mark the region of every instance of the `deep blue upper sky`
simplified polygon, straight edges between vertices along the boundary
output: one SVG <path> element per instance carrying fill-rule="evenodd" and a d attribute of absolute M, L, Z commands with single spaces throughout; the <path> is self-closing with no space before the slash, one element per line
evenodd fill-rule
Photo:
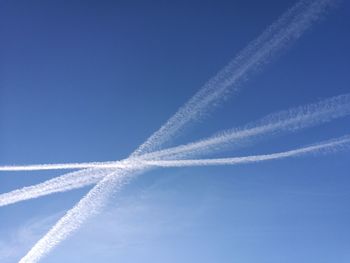
<path fill-rule="evenodd" d="M 126 157 L 157 129 L 212 76 L 232 59 L 243 48 L 296 1 L 259 1 L 255 0 L 213 1 L 84 1 L 2 0 L 0 4 L 0 164 L 19 164 L 114 160 Z M 350 262 L 350 212 L 348 206 L 350 201 L 349 152 L 232 167 L 164 169 L 143 175 L 124 188 L 102 215 L 89 221 L 84 227 L 47 257 L 43 262 L 184 262 L 292 263 L 297 262 Z M 174 143 L 184 143 L 210 135 L 217 131 L 245 124 L 269 113 L 349 92 L 350 74 L 350 2 L 344 2 L 326 16 L 262 72 L 245 83 L 241 92 Z M 5 263 L 17 261 L 63 212 L 74 205 L 89 189 L 86 188 L 0 208 L 0 261 Z M 262 142 L 234 153 L 240 155 L 279 151 L 350 133 L 349 117 L 319 127 Z M 43 181 L 61 172 L 46 173 L 0 173 L 0 193 Z"/>

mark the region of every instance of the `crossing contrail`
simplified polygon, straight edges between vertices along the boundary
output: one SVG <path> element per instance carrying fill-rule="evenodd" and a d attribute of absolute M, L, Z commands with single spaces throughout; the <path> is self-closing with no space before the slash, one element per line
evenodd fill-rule
<path fill-rule="evenodd" d="M 179 130 L 183 129 L 185 125 L 197 121 L 207 114 L 205 113 L 234 92 L 239 90 L 241 84 L 253 74 L 269 63 L 273 57 L 280 53 L 284 48 L 300 38 L 305 31 L 332 5 L 334 1 L 330 0 L 307 0 L 305 1 L 300 1 L 263 32 L 257 39 L 253 41 L 244 49 L 222 70 L 215 76 L 211 79 L 157 131 L 144 143 L 138 148 L 134 154 L 138 154 L 156 150 L 170 137 L 174 137 Z"/>
<path fill-rule="evenodd" d="M 349 146 L 350 142 L 350 136 L 348 135 L 339 138 L 319 143 L 309 146 L 288 151 L 269 154 L 227 158 L 187 160 L 148 160 L 140 159 L 129 164 L 125 164 L 123 168 L 131 169 L 136 166 L 139 167 L 148 167 L 152 166 L 163 167 L 175 167 L 198 166 L 233 165 L 243 164 L 257 162 L 300 156 L 313 153 L 325 153 L 330 151 L 334 152 L 335 151 Z M 0 206 L 4 206 L 18 202 L 26 199 L 33 198 L 34 195 L 40 196 L 44 195 L 51 190 L 52 187 L 55 187 L 55 178 L 50 180 L 49 180 L 47 184 L 43 184 L 41 188 L 37 187 L 35 191 L 26 192 L 27 189 L 21 189 L 0 195 Z M 108 171 L 107 169 L 94 177 L 95 178 L 90 177 L 89 180 L 99 181 L 107 172 L 112 173 L 116 169 L 120 169 L 118 165 L 113 166 L 112 162 L 108 162 L 107 165 L 114 169 Z M 60 188 L 64 192 L 64 187 L 68 187 L 73 182 L 70 180 L 59 181 L 60 184 L 65 183 L 65 185 L 61 185 Z M 106 163 L 98 163 L 95 162 L 91 163 L 86 163 L 85 165 L 91 164 L 98 168 L 105 167 Z M 123 174 L 119 174 L 118 179 L 121 183 Z M 84 184 L 84 178 L 80 176 L 81 184 Z M 73 181 L 74 185 L 80 182 L 78 181 Z"/>
<path fill-rule="evenodd" d="M 283 152 L 269 154 L 238 157 L 227 158 L 183 160 L 144 160 L 142 159 L 138 160 L 139 164 L 135 171 L 142 167 L 152 166 L 165 167 L 211 166 L 228 165 L 235 165 L 251 163 L 295 157 L 311 154 L 316 154 L 332 152 L 333 154 L 336 150 L 340 150 L 346 147 L 348 148 L 350 144 L 350 134 L 342 137 L 322 142 L 309 146 L 295 149 Z M 124 171 L 120 171 L 119 177 L 115 177 L 112 179 L 119 182 L 119 187 L 126 183 L 124 176 L 128 177 L 133 168 L 135 170 L 135 164 L 130 164 L 129 167 L 125 166 Z M 108 194 L 103 193 L 98 196 L 96 192 L 90 195 L 96 197 L 98 201 L 103 202 L 108 198 Z M 69 222 L 65 220 L 60 222 L 59 227 L 63 227 L 64 223 Z M 74 214 L 79 219 L 82 215 L 78 213 Z M 85 205 L 81 204 L 80 207 L 86 211 Z M 48 243 L 49 247 L 54 246 L 56 243 Z M 93 202 L 91 208 L 92 209 L 96 209 Z M 2 200 L 0 198 L 0 204 L 3 204 Z M 58 238 L 61 238 L 61 234 L 58 234 Z"/>
<path fill-rule="evenodd" d="M 251 143 L 253 140 L 265 138 L 269 136 L 276 135 L 285 132 L 295 132 L 301 129 L 307 128 L 325 123 L 343 117 L 350 115 L 350 94 L 345 94 L 333 97 L 314 103 L 271 114 L 257 121 L 244 126 L 244 127 L 224 131 L 205 139 L 199 141 L 162 150 L 156 152 L 143 155 L 149 158 L 179 158 L 195 156 L 201 156 L 225 148 L 234 148 L 246 143 Z"/>
<path fill-rule="evenodd" d="M 251 123 L 240 128 L 223 131 L 211 137 L 195 142 L 141 155 L 139 158 L 150 159 L 173 158 L 195 155 L 202 155 L 208 153 L 212 153 L 214 149 L 227 147 L 233 144 L 240 144 L 248 139 L 250 143 L 256 137 L 275 135 L 284 132 L 292 132 L 331 121 L 338 118 L 344 117 L 350 114 L 350 93 L 337 96 L 322 100 L 316 103 L 309 104 L 271 114 L 263 118 L 256 122 Z M 124 168 L 128 160 L 121 161 L 99 162 L 61 164 L 44 164 L 16 166 L 0 166 L 0 171 L 28 171 L 45 170 L 68 169 L 105 168 Z M 90 169 L 87 173 L 91 173 Z"/>
<path fill-rule="evenodd" d="M 141 158 L 147 160 L 176 159 L 202 156 L 211 153 L 216 150 L 224 148 L 232 148 L 250 143 L 254 140 L 285 132 L 294 132 L 301 129 L 321 124 L 350 114 L 350 94 L 344 94 L 306 105 L 271 114 L 258 121 L 248 124 L 243 127 L 222 132 L 216 135 L 203 140 L 138 156 L 137 158 Z M 0 166 L 0 171 L 21 171 L 34 170 L 57 169 L 96 168 L 73 172 L 57 177 L 35 185 L 26 187 L 6 193 L 0 195 L 0 206 L 2 206 L 59 192 L 63 192 L 95 184 L 108 174 L 115 172 L 112 168 L 125 168 L 127 160 L 121 160 L 123 161 L 67 164 L 51 164 L 20 166 Z"/>
<path fill-rule="evenodd" d="M 206 166 L 233 165 L 251 163 L 272 160 L 281 159 L 291 157 L 295 157 L 313 153 L 322 153 L 333 152 L 337 150 L 342 149 L 346 147 L 348 148 L 350 143 L 350 136 L 348 135 L 343 137 L 324 142 L 319 143 L 309 146 L 288 151 L 275 153 L 271 154 L 258 155 L 239 157 L 206 159 L 172 160 L 165 160 L 145 161 L 145 164 L 155 166 L 163 167 L 167 167 Z"/>
<path fill-rule="evenodd" d="M 241 164 L 246 163 L 263 161 L 283 158 L 302 155 L 310 153 L 317 153 L 332 150 L 333 153 L 337 148 L 347 146 L 350 142 L 350 134 L 339 138 L 330 140 L 325 142 L 321 142 L 313 145 L 284 152 L 274 153 L 273 154 L 257 155 L 242 157 L 221 158 L 201 159 L 186 159 L 164 160 L 148 160 L 140 158 L 125 160 L 123 165 L 121 165 L 117 162 L 100 162 L 80 163 L 52 165 L 52 167 L 65 167 L 64 169 L 74 168 L 78 166 L 81 168 L 100 168 L 107 169 L 105 168 L 113 169 L 131 169 L 136 166 L 143 167 L 153 166 L 162 167 L 175 167 L 198 166 L 227 165 Z"/>
<path fill-rule="evenodd" d="M 321 0 L 317 1 L 303 1 L 299 2 L 285 14 L 244 51 L 237 58 L 202 89 L 163 126 L 156 132 L 130 156 L 134 157 L 152 151 L 174 136 L 189 122 L 200 118 L 202 113 L 215 103 L 219 101 L 229 91 L 234 89 L 253 72 L 257 70 L 262 64 L 266 64 L 270 58 L 288 44 L 298 39 L 302 34 L 306 30 L 312 25 L 329 6 L 333 2 L 330 0 Z M 143 167 L 136 167 L 133 169 L 127 169 L 119 170 L 112 174 L 105 177 L 84 197 L 56 223 L 44 237 L 40 239 L 24 257 L 20 261 L 21 263 L 28 262 L 32 263 L 38 261 L 62 241 L 79 228 L 82 223 L 102 209 L 111 194 L 127 180 L 145 168 Z"/>

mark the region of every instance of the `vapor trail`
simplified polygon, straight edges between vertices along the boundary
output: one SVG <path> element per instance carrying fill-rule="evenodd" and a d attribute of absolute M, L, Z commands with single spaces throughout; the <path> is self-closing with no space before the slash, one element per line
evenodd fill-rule
<path fill-rule="evenodd" d="M 104 177 L 109 174 L 115 172 L 115 169 L 89 169 L 68 173 L 63 175 L 46 181 L 35 185 L 24 187 L 20 189 L 11 191 L 0 195 L 0 206 L 4 206 L 27 200 L 32 199 L 51 194 L 61 192 L 69 191 L 75 189 L 84 187 L 98 182 Z"/>
<path fill-rule="evenodd" d="M 209 159 L 175 160 L 165 160 L 145 161 L 145 164 L 150 165 L 162 167 L 176 167 L 199 166 L 207 166 L 230 165 L 234 165 L 250 163 L 272 160 L 281 159 L 291 157 L 295 157 L 308 154 L 315 153 L 323 153 L 332 152 L 349 146 L 350 142 L 350 135 L 324 142 L 319 143 L 309 146 L 288 151 L 262 155 L 257 155 L 241 157 L 223 158 Z"/>
<path fill-rule="evenodd" d="M 216 150 L 224 148 L 231 148 L 244 145 L 258 139 L 284 132 L 294 132 L 298 130 L 330 121 L 350 114 L 350 94 L 345 94 L 326 99 L 316 103 L 313 103 L 268 115 L 260 120 L 249 124 L 243 127 L 222 132 L 216 135 L 203 140 L 138 156 L 134 158 L 141 158 L 145 160 L 159 159 L 174 159 L 203 156 Z M 113 173 L 113 168 L 124 168 L 129 160 L 122 161 L 67 164 L 16 166 L 4 166 L 0 167 L 0 171 L 12 171 L 61 168 L 65 169 L 82 168 L 100 168 L 98 169 L 89 169 L 76 172 L 72 172 L 38 184 L 9 192 L 0 195 L 0 206 L 2 206 L 59 192 L 67 191 L 95 184 L 107 175 Z"/>
<path fill-rule="evenodd" d="M 241 157 L 213 159 L 191 160 L 177 160 L 155 161 L 145 161 L 148 165 L 152 165 L 166 167 L 202 166 L 215 165 L 233 165 L 279 159 L 314 153 L 320 153 L 338 149 L 341 147 L 347 146 L 350 142 L 350 136 L 346 136 L 333 140 L 320 143 L 314 145 L 285 152 L 270 154 Z M 86 213 L 94 213 L 100 209 L 99 204 L 101 202 L 106 202 L 113 189 L 107 187 L 108 181 L 102 180 L 99 184 L 90 191 L 87 195 L 89 199 L 85 198 L 81 199 L 77 205 L 80 210 L 72 209 L 49 231 L 55 232 L 57 234 L 56 239 L 52 239 L 49 234 L 45 236 L 37 243 L 36 248 L 38 252 L 43 253 L 48 249 L 52 249 L 57 243 L 66 237 L 66 233 L 58 230 L 65 229 L 68 225 L 71 231 L 80 226 L 81 222 L 80 220 L 85 220 Z M 135 169 L 125 170 L 121 170 L 118 177 L 114 176 L 112 177 L 113 183 L 119 187 L 119 188 L 126 183 L 125 177 L 129 179 L 132 172 L 137 172 L 144 166 L 142 164 Z M 102 192 L 102 188 L 99 187 L 106 187 L 108 192 Z M 74 219 L 72 223 L 71 218 L 75 218 Z"/>
<path fill-rule="evenodd" d="M 237 58 L 202 89 L 163 126 L 131 155 L 136 156 L 152 151 L 174 136 L 190 121 L 200 117 L 204 110 L 211 106 L 216 102 L 227 92 L 238 84 L 252 72 L 256 71 L 261 63 L 267 63 L 274 53 L 281 50 L 287 44 L 298 39 L 305 30 L 322 14 L 332 1 L 330 0 L 321 0 L 317 1 L 302 1 L 298 3 L 285 14 L 244 51 Z M 77 229 L 82 223 L 101 209 L 110 195 L 122 184 L 119 175 L 123 174 L 127 179 L 144 168 L 140 166 L 137 170 L 123 170 L 107 176 L 103 179 L 84 197 L 79 201 L 77 205 L 67 212 L 47 234 L 35 244 L 33 248 L 20 260 L 21 263 L 28 262 L 37 262 L 57 245 Z"/>
<path fill-rule="evenodd" d="M 322 152 L 331 150 L 335 150 L 340 147 L 346 146 L 350 141 L 350 135 L 328 141 L 322 142 L 309 146 L 288 151 L 270 154 L 241 157 L 221 158 L 199 159 L 188 159 L 154 160 L 150 160 L 139 158 L 130 159 L 125 161 L 123 165 L 120 165 L 119 162 L 96 162 L 73 164 L 60 164 L 60 167 L 70 168 L 78 166 L 82 168 L 104 168 L 102 169 L 110 168 L 112 173 L 116 169 L 131 169 L 134 167 L 145 167 L 149 166 L 168 167 L 202 166 L 221 165 L 229 165 L 246 163 L 277 159 L 294 156 L 302 155 L 314 152 Z M 52 166 L 58 166 L 57 164 Z M 100 177 L 99 175 L 94 177 Z"/>
<path fill-rule="evenodd" d="M 103 162 L 94 162 L 72 163 L 50 164 L 46 164 L 24 165 L 1 166 L 0 167 L 0 171 L 31 171 L 52 170 L 76 169 L 80 169 L 97 168 L 95 167 L 104 168 L 126 168 L 127 164 L 127 163 L 124 159 L 123 161 Z"/>
<path fill-rule="evenodd" d="M 201 156 L 225 148 L 232 148 L 240 146 L 246 143 L 250 143 L 255 140 L 278 134 L 285 132 L 294 132 L 304 128 L 315 126 L 343 117 L 350 115 L 350 94 L 345 94 L 333 97 L 314 103 L 271 114 L 257 121 L 244 126 L 244 127 L 224 131 L 205 139 L 195 142 L 166 149 L 143 155 L 148 158 L 180 158 L 194 156 Z"/>
<path fill-rule="evenodd" d="M 333 97 L 314 103 L 271 114 L 257 121 L 239 128 L 224 131 L 205 139 L 195 142 L 141 155 L 137 158 L 150 159 L 175 158 L 186 157 L 196 155 L 203 155 L 225 147 L 232 147 L 257 138 L 269 136 L 284 132 L 292 132 L 331 121 L 338 118 L 344 117 L 350 114 L 350 94 L 345 94 Z M 52 164 L 43 164 L 15 166 L 0 166 L 0 171 L 28 171 L 45 170 L 68 169 L 103 168 L 125 168 L 130 161 L 128 160 L 121 161 L 99 162 Z M 86 173 L 92 173 L 89 169 Z"/>
<path fill-rule="evenodd" d="M 196 121 L 202 117 L 210 107 L 217 105 L 229 95 L 238 90 L 241 84 L 246 80 L 254 73 L 270 62 L 272 58 L 289 45 L 298 39 L 319 17 L 328 7 L 332 5 L 332 0 L 313 0 L 309 1 L 300 1 L 263 32 L 257 39 L 252 42 L 244 49 L 222 70 L 217 75 L 211 79 L 182 107 L 157 131 L 144 143 L 139 147 L 133 155 L 153 151 L 160 146 L 171 137 L 172 137 L 187 124 Z"/>

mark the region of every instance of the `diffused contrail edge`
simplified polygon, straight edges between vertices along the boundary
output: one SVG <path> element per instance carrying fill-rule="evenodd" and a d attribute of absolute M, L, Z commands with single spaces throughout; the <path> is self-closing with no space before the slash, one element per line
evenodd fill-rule
<path fill-rule="evenodd" d="M 306 147 L 284 152 L 262 155 L 258 155 L 242 157 L 195 160 L 176 160 L 154 161 L 142 161 L 138 167 L 127 169 L 120 171 L 119 177 L 113 176 L 113 183 L 120 187 L 125 183 L 125 177 L 129 177 L 130 172 L 136 172 L 141 168 L 149 165 L 153 166 L 170 167 L 198 166 L 221 165 L 236 165 L 240 164 L 265 161 L 285 158 L 314 153 L 326 152 L 332 150 L 336 150 L 340 147 L 347 146 L 350 142 L 350 136 L 345 136 L 340 138 Z M 102 183 L 97 184 L 98 188 L 94 187 L 87 195 L 92 200 L 84 198 L 80 200 L 77 206 L 84 211 L 69 210 L 67 214 L 50 230 L 57 234 L 56 238 L 60 241 L 61 238 L 65 238 L 65 234 L 59 231 L 62 227 L 66 227 L 66 224 L 72 224 L 71 219 L 74 218 L 72 229 L 81 225 L 80 220 L 85 220 L 86 212 L 88 214 L 97 212 L 99 208 L 98 202 L 105 202 L 110 194 L 111 188 L 107 188 L 107 192 L 102 192 L 100 186 L 101 185 L 105 187 L 108 181 L 102 179 Z M 55 246 L 57 241 L 46 235 L 39 242 L 36 248 L 38 252 L 44 253 L 47 249 Z"/>
<path fill-rule="evenodd" d="M 181 158 L 196 155 L 201 155 L 211 153 L 216 149 L 231 146 L 232 144 L 239 145 L 244 140 L 252 140 L 258 136 L 275 134 L 290 131 L 294 131 L 328 122 L 338 118 L 344 117 L 350 114 L 350 94 L 344 94 L 322 100 L 316 103 L 313 103 L 283 111 L 271 114 L 256 122 L 251 123 L 241 128 L 221 132 L 218 134 L 199 141 L 137 156 L 136 158 L 149 159 L 165 159 Z M 114 168 L 125 168 L 130 166 L 130 158 L 118 161 L 74 163 L 25 165 L 0 166 L 0 171 L 30 171 L 45 170 L 68 169 L 76 169 L 99 168 L 103 169 Z M 87 173 L 90 173 L 94 170 L 88 170 Z"/>
<path fill-rule="evenodd" d="M 168 140 L 169 136 L 173 136 L 187 124 L 201 118 L 211 105 L 219 105 L 219 103 L 234 91 L 238 91 L 241 83 L 248 79 L 249 74 L 255 73 L 270 61 L 279 52 L 285 47 L 300 38 L 303 32 L 305 32 L 334 1 L 332 0 L 318 0 L 304 1 L 300 1 L 285 13 L 274 23 L 265 30 L 257 39 L 253 41 L 244 49 L 222 70 L 216 76 L 211 79 L 183 106 L 157 131 L 151 136 L 137 149 L 133 155 L 153 151 Z"/>
<path fill-rule="evenodd" d="M 350 94 L 343 94 L 313 103 L 268 115 L 260 120 L 247 125 L 241 128 L 221 132 L 217 135 L 192 143 L 145 154 L 135 157 L 148 160 L 153 159 L 180 159 L 207 154 L 219 149 L 226 148 L 239 147 L 246 143 L 250 143 L 258 138 L 269 136 L 284 132 L 294 132 L 300 129 L 309 127 L 324 123 L 350 114 Z M 59 169 L 93 168 L 70 173 L 45 181 L 45 182 L 19 189 L 6 193 L 0 195 L 0 206 L 6 205 L 55 193 L 67 191 L 91 185 L 96 183 L 108 174 L 111 174 L 114 170 L 110 168 L 126 168 L 126 160 L 121 161 L 107 162 L 79 163 L 69 164 L 51 164 L 20 166 L 4 166 L 0 167 L 0 171 L 25 171 L 38 169 L 40 170 L 61 168 Z"/>
<path fill-rule="evenodd" d="M 266 60 L 273 51 L 277 51 L 286 44 L 293 40 L 298 39 L 303 32 L 311 25 L 328 6 L 332 2 L 327 0 L 307 2 L 304 1 L 300 2 L 278 21 L 274 27 L 283 26 L 279 30 L 258 49 L 248 56 L 248 60 L 238 72 L 236 77 L 231 75 L 222 82 L 223 84 L 216 93 L 214 89 L 204 90 L 204 95 L 195 96 L 185 107 L 180 109 L 160 130 L 150 137 L 132 156 L 139 155 L 155 148 L 162 144 L 182 128 L 187 123 L 191 120 L 199 117 L 202 112 L 219 97 L 225 94 L 226 88 L 233 85 L 237 76 L 245 77 L 249 71 L 249 68 L 253 69 L 257 67 Z M 34 246 L 20 261 L 21 263 L 28 262 L 37 262 L 54 247 L 66 238 L 82 224 L 86 219 L 94 214 L 101 209 L 110 195 L 117 187 L 122 185 L 120 177 L 112 174 L 101 180 L 97 185 L 57 222 L 44 237 L 39 240 Z M 127 170 L 118 171 L 118 174 L 124 173 L 127 178 L 134 173 L 140 169 L 130 170 L 128 174 Z M 284 28 L 284 20 L 285 16 L 291 16 L 289 23 Z M 299 5 L 305 5 L 300 11 Z"/>
<path fill-rule="evenodd" d="M 151 160 L 137 159 L 137 158 L 125 160 L 123 165 L 118 164 L 118 162 L 98 162 L 71 164 L 67 163 L 67 164 L 52 165 L 52 167 L 66 167 L 62 169 L 70 169 L 78 166 L 82 168 L 123 169 L 132 169 L 135 167 L 146 167 L 150 166 L 165 167 L 175 167 L 198 166 L 225 165 L 230 165 L 261 161 L 277 159 L 286 157 L 297 156 L 309 153 L 334 149 L 338 147 L 347 145 L 350 141 L 350 136 L 348 135 L 343 137 L 324 142 L 321 142 L 313 145 L 284 152 L 272 153 L 274 154 L 257 155 L 242 157 L 221 158 L 199 159 L 186 159 L 164 160 Z"/>

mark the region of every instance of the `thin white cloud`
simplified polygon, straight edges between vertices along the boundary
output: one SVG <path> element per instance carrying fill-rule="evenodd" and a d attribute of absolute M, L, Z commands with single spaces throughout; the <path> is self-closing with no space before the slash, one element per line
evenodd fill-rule
<path fill-rule="evenodd" d="M 11 234 L 3 234 L 0 238 L 0 262 L 4 263 L 9 262 L 14 262 L 18 261 L 21 256 L 27 250 L 31 247 L 31 245 L 39 239 L 43 233 L 45 233 L 51 226 L 63 213 L 59 213 L 57 214 L 41 218 L 35 218 L 30 220 L 23 225 L 14 230 L 11 230 Z"/>

